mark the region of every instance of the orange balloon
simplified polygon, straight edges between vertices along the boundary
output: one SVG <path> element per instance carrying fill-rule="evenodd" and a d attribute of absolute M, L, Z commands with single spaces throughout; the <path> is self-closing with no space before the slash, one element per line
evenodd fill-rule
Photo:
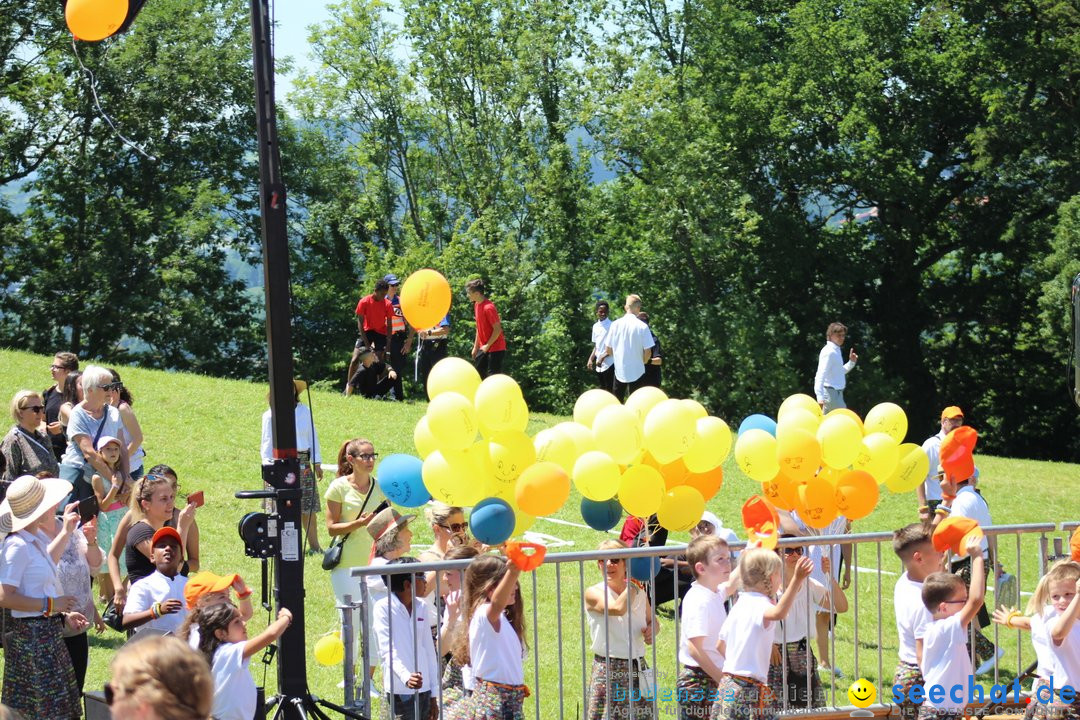
<path fill-rule="evenodd" d="M 416 330 L 423 330 L 437 326 L 449 312 L 451 301 L 451 291 L 449 283 L 442 274 L 432 269 L 423 269 L 410 274 L 400 289 L 400 307 L 405 318 Z"/>
<path fill-rule="evenodd" d="M 517 479 L 515 493 L 518 507 L 525 513 L 535 516 L 545 516 L 558 511 L 569 497 L 571 481 L 569 476 L 560 466 L 550 462 L 539 462 L 526 469 Z"/>
<path fill-rule="evenodd" d="M 872 512 L 879 499 L 879 491 L 878 484 L 870 474 L 864 471 L 856 470 L 842 472 L 835 491 L 837 511 L 850 520 L 857 520 L 867 516 Z"/>
<path fill-rule="evenodd" d="M 777 458 L 779 462 L 780 472 L 793 481 L 805 481 L 813 477 L 821 463 L 821 447 L 815 435 L 803 429 L 794 427 L 788 427 L 777 436 Z"/>
<path fill-rule="evenodd" d="M 813 477 L 799 488 L 799 495 L 800 503 L 797 509 L 799 516 L 809 527 L 817 529 L 825 529 L 837 516 L 837 492 L 827 480 L 819 477 Z"/>
<path fill-rule="evenodd" d="M 792 481 L 780 472 L 773 479 L 762 484 L 762 493 L 772 505 L 782 510 L 789 511 L 796 509 L 799 501 L 798 488 L 804 483 Z"/>
<path fill-rule="evenodd" d="M 683 484 L 698 490 L 706 501 L 710 500 L 721 488 L 723 483 L 723 470 L 721 466 L 717 466 L 716 468 L 702 473 L 688 473 L 685 477 Z"/>
<path fill-rule="evenodd" d="M 129 7 L 128 0 L 68 0 L 65 9 L 65 16 L 68 27 L 76 39 L 86 41 L 99 41 L 113 35 L 125 21 Z"/>

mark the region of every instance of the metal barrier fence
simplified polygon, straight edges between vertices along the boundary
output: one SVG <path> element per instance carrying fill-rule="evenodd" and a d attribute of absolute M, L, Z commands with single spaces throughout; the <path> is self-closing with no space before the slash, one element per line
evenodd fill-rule
<path fill-rule="evenodd" d="M 587 586 L 604 582 L 606 562 L 639 558 L 678 559 L 686 545 L 597 551 L 549 553 L 540 569 L 520 576 L 526 621 L 525 679 L 532 693 L 525 703 L 526 715 L 538 719 L 588 718 L 588 677 L 591 666 L 584 597 Z M 824 707 L 810 697 L 796 706 L 781 698 L 784 714 L 825 715 L 852 708 L 846 697 L 849 682 L 865 677 L 878 688 L 878 701 L 871 710 L 893 711 L 891 685 L 897 661 L 892 589 L 903 568 L 892 550 L 892 532 L 782 539 L 777 547 L 851 546 L 851 585 L 847 590 L 849 611 L 837 617 L 835 629 L 829 635 L 828 653 L 832 666 L 838 666 L 837 648 L 844 650 L 845 679 L 838 684 L 829 672 L 820 674 L 826 692 Z M 352 568 L 352 576 L 359 580 L 362 596 L 357 603 L 348 595 L 338 608 L 342 616 L 342 639 L 344 644 L 345 704 L 370 712 L 370 718 L 385 715 L 378 708 L 386 703 L 381 683 L 363 669 L 380 663 L 373 650 L 370 604 L 367 577 L 436 572 L 433 598 L 441 597 L 447 572 L 464 572 L 472 560 L 452 561 Z M 1068 536 L 1080 522 L 1003 525 L 984 528 L 991 558 L 1015 577 L 1015 587 L 1029 595 L 1055 555 L 1068 555 Z M 651 606 L 654 640 L 646 651 L 646 663 L 654 673 L 653 691 L 643 696 L 652 704 L 652 718 L 678 717 L 676 684 L 680 610 L 663 612 Z M 1001 654 L 993 662 L 993 683 L 1024 676 L 1024 670 L 1035 658 L 1028 639 L 1016 631 L 1005 631 L 992 624 L 993 646 L 1016 645 L 1015 666 L 1005 667 Z M 987 563 L 988 590 L 985 603 L 989 612 L 997 605 L 999 591 L 994 565 Z M 355 671 L 353 612 L 360 608 L 361 671 Z M 443 718 L 441 677 L 433 682 L 432 694 Z M 813 603 L 807 601 L 805 622 L 810 633 L 815 626 Z M 678 571 L 671 578 L 674 603 L 679 604 Z M 436 654 L 440 659 L 450 651 L 437 636 Z M 781 645 L 781 663 L 787 675 L 787 646 Z M 777 632 L 777 643 L 785 643 L 786 623 Z M 418 644 L 415 631 L 410 636 L 413 658 Z M 607 698 L 612 698 L 611 673 L 607 672 Z M 608 627 L 608 604 L 605 592 L 604 627 Z M 656 584 L 649 582 L 649 597 L 655 597 Z M 746 543 L 730 544 L 736 554 Z M 814 668 L 807 667 L 807 688 Z M 1015 592 L 1009 602 L 1015 604 L 1021 593 Z M 605 631 L 605 646 L 610 643 L 610 633 Z M 391 648 L 395 628 L 391 625 Z"/>

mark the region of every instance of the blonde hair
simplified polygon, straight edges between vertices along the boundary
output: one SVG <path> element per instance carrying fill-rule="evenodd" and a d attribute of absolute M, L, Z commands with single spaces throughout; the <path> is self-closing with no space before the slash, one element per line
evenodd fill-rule
<path fill-rule="evenodd" d="M 606 539 L 600 542 L 597 547 L 598 550 L 610 550 L 625 549 L 629 547 L 629 545 L 620 539 L 609 538 L 611 539 Z"/>
<path fill-rule="evenodd" d="M 450 506 L 438 501 L 433 501 L 425 510 L 425 517 L 430 524 L 435 525 L 442 525 L 449 521 L 450 517 L 456 514 L 464 514 L 463 508 L 456 506 Z"/>
<path fill-rule="evenodd" d="M 11 416 L 16 423 L 20 422 L 19 413 L 24 409 L 23 404 L 28 398 L 33 397 L 41 398 L 40 393 L 32 390 L 19 390 L 14 396 L 11 402 Z M 43 398 L 41 403 L 44 404 Z"/>
<path fill-rule="evenodd" d="M 134 697 L 138 702 L 153 709 L 161 720 L 206 720 L 212 710 L 214 687 L 206 659 L 178 638 L 171 636 L 156 636 L 125 646 L 113 657 L 111 687 Z"/>
<path fill-rule="evenodd" d="M 1066 559 L 1055 563 L 1039 581 L 1026 607 L 1026 614 L 1030 616 L 1041 613 L 1050 600 L 1050 585 L 1059 582 L 1075 583 L 1080 577 L 1080 563 Z"/>
<path fill-rule="evenodd" d="M 738 569 L 744 587 L 748 590 L 759 592 L 770 597 L 779 591 L 780 587 L 773 587 L 773 577 L 782 568 L 782 561 L 776 553 L 760 547 L 754 547 L 743 552 L 739 558 Z"/>
<path fill-rule="evenodd" d="M 171 489 L 175 489 L 172 481 L 164 475 L 148 474 L 138 479 L 135 483 L 131 495 L 129 508 L 134 521 L 142 520 L 146 515 L 141 504 L 142 500 L 150 501 L 156 488 L 166 483 Z"/>

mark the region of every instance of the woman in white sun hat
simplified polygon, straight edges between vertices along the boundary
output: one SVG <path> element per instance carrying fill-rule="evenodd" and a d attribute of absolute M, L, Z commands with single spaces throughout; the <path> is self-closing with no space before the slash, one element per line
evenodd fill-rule
<path fill-rule="evenodd" d="M 71 483 L 58 479 L 22 476 L 12 483 L 0 508 L 0 528 L 9 532 L 0 549 L 0 606 L 12 610 L 11 630 L 5 642 L 5 661 L 2 702 L 32 718 L 81 718 L 80 698 L 71 657 L 62 639 L 65 622 L 72 628 L 85 629 L 88 620 L 75 610 L 76 598 L 64 595 L 58 573 L 57 562 L 67 543 L 67 534 L 62 531 L 52 542 L 43 530 L 55 522 L 55 510 L 72 489 Z"/>

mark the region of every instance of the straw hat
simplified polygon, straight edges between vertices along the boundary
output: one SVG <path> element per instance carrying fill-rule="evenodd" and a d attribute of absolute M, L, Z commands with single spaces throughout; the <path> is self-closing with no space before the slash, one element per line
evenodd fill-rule
<path fill-rule="evenodd" d="M 5 500 L 0 505 L 0 514 L 9 513 L 11 517 L 11 531 L 15 532 L 23 529 L 34 523 L 44 514 L 64 500 L 72 492 L 72 483 L 56 478 L 39 479 L 27 474 L 16 479 L 8 488 Z"/>

